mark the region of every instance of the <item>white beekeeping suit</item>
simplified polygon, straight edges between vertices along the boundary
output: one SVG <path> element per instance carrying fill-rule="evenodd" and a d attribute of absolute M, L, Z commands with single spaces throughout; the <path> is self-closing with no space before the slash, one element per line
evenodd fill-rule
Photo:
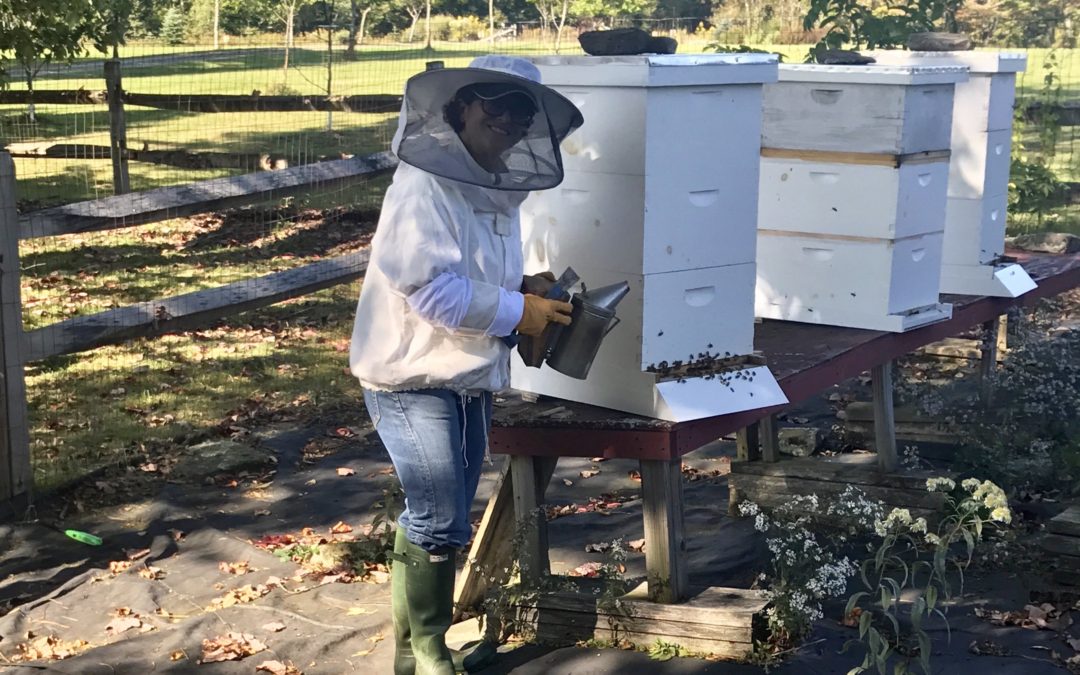
<path fill-rule="evenodd" d="M 538 83 L 539 73 L 531 63 L 514 57 L 488 56 L 476 58 L 469 68 L 428 71 L 409 78 L 393 149 L 402 162 L 385 197 L 356 316 L 350 354 L 351 370 L 365 388 L 378 391 L 444 388 L 463 393 L 504 390 L 509 384 L 509 348 L 501 338 L 512 333 L 523 313 L 521 238 L 518 208 L 530 190 L 554 187 L 563 179 L 559 142 L 583 122 L 579 110 L 567 99 Z M 498 171 L 487 170 L 474 159 L 444 115 L 444 107 L 461 89 L 480 86 L 479 97 L 524 94 L 530 97 L 536 112 L 522 138 L 502 156 Z"/>

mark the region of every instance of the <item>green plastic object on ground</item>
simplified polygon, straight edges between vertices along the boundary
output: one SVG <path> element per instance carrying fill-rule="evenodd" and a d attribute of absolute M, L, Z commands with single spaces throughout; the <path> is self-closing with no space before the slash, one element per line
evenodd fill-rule
<path fill-rule="evenodd" d="M 96 546 L 102 546 L 103 540 L 98 536 L 85 532 L 73 529 L 64 529 L 56 525 L 38 521 L 43 526 L 61 533 L 74 540 L 87 545 Z"/>
<path fill-rule="evenodd" d="M 66 529 L 62 532 L 70 538 L 87 545 L 98 546 L 102 545 L 103 541 L 100 537 L 89 533 L 71 529 Z"/>

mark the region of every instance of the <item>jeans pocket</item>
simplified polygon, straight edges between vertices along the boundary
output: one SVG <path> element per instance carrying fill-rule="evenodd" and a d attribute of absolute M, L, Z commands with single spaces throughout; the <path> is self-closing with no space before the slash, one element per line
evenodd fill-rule
<path fill-rule="evenodd" d="M 364 391 L 364 397 L 365 405 L 372 423 L 373 427 L 377 429 L 381 416 L 379 401 L 377 392 L 369 391 Z"/>

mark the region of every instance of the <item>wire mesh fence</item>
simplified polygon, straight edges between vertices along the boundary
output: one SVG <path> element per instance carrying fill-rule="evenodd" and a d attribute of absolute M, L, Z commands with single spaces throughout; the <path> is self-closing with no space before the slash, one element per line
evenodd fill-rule
<path fill-rule="evenodd" d="M 149 192 L 217 179 L 236 180 L 386 151 L 397 123 L 397 100 L 406 79 L 436 60 L 446 67 L 464 66 L 476 55 L 493 52 L 521 54 L 578 53 L 577 32 L 597 26 L 567 26 L 560 32 L 551 22 L 521 23 L 499 29 L 494 40 L 475 39 L 487 26 L 439 21 L 428 34 L 422 27 L 348 47 L 344 33 L 313 32 L 286 46 L 278 36 L 201 44 L 136 43 L 121 49 L 119 70 L 125 98 L 122 112 L 131 203 Z M 324 425 L 331 437 L 363 414 L 356 382 L 345 372 L 349 332 L 358 283 L 343 283 L 266 308 L 224 315 L 200 327 L 66 354 L 47 349 L 26 370 L 35 483 L 45 491 L 104 467 L 119 465 L 166 474 L 182 460 L 186 448 L 210 437 L 249 437 L 257 425 L 286 419 Z M 25 238 L 20 248 L 24 330 L 31 331 L 109 310 L 233 284 L 257 284 L 259 277 L 361 251 L 370 239 L 388 178 L 384 174 L 362 182 L 315 181 L 285 198 L 270 189 L 240 208 L 222 208 L 103 231 Z M 117 125 L 107 101 L 103 59 L 83 59 L 69 65 L 50 65 L 33 78 L 34 97 L 17 71 L 0 106 L 0 139 L 17 161 L 19 211 L 25 215 L 62 204 L 112 197 L 116 189 L 111 148 Z M 1029 69 L 1018 79 L 1017 154 L 1050 166 L 1062 186 L 1057 199 L 1017 217 L 1017 228 L 1056 226 L 1080 231 L 1080 207 L 1067 202 L 1080 178 L 1075 116 L 1080 96 L 1080 49 L 1028 49 Z M 764 36 L 761 26 L 736 18 L 721 21 L 694 17 L 653 20 L 646 28 L 678 38 L 681 52 L 703 52 L 717 44 L 750 45 L 783 53 L 788 61 L 802 61 L 814 37 L 795 31 Z"/>

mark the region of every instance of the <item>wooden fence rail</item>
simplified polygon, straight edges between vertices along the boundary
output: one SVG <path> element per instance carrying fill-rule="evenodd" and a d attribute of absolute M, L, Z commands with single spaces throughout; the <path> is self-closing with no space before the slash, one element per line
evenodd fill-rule
<path fill-rule="evenodd" d="M 262 95 L 258 93 L 243 95 L 146 94 L 122 92 L 123 104 L 128 105 L 189 112 L 210 113 L 241 112 L 289 112 L 324 111 L 370 113 L 398 112 L 403 98 L 399 95 L 378 94 L 345 96 L 303 95 Z M 35 90 L 32 96 L 26 91 L 0 91 L 0 104 L 44 104 L 101 105 L 110 102 L 107 90 L 73 90 Z"/>
<path fill-rule="evenodd" d="M 367 156 L 309 164 L 276 171 L 266 171 L 204 181 L 65 205 L 28 213 L 19 217 L 18 233 L 21 240 L 128 227 L 251 204 L 259 201 L 306 193 L 314 189 L 338 188 L 366 181 L 395 167 L 398 161 L 390 152 L 384 152 Z"/>
<path fill-rule="evenodd" d="M 364 276 L 369 253 L 362 251 L 210 289 L 149 301 L 66 320 L 28 332 L 23 330 L 18 250 L 19 240 L 128 227 L 260 202 L 268 199 L 354 184 L 391 171 L 397 164 L 396 157 L 387 153 L 213 180 L 84 202 L 18 215 L 16 211 L 16 181 L 13 161 L 8 153 L 0 151 L 0 377 L 0 518 L 29 504 L 32 482 L 24 375 L 24 364 L 53 356 L 84 351 L 104 345 L 200 328 L 227 316 L 301 296 Z"/>

